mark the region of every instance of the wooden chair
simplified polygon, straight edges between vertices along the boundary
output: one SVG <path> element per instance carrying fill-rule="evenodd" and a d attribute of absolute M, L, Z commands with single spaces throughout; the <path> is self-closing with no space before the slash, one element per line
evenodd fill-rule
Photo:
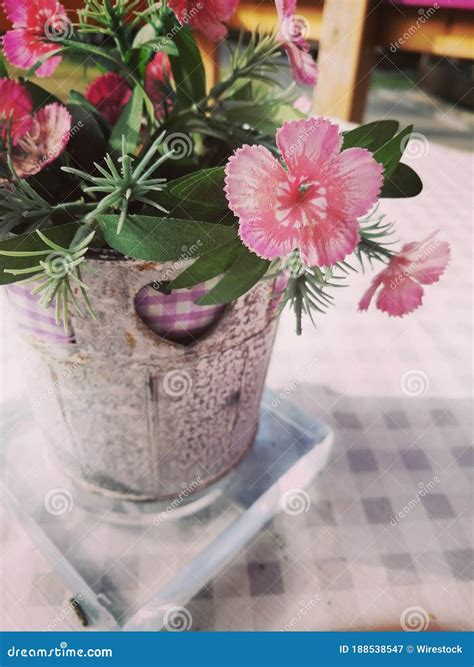
<path fill-rule="evenodd" d="M 344 120 L 360 122 L 364 112 L 370 76 L 376 64 L 376 47 L 389 49 L 385 57 L 390 58 L 390 50 L 410 51 L 459 58 L 474 58 L 473 0 L 437 0 L 436 4 L 428 0 L 298 0 L 298 12 L 309 21 L 309 39 L 319 43 L 318 58 L 320 73 L 314 96 L 314 109 L 317 114 L 339 117 Z M 251 31 L 258 27 L 268 31 L 277 29 L 277 16 L 273 0 L 241 0 L 230 28 Z M 209 88 L 219 77 L 218 48 L 201 35 L 196 35 L 203 53 Z M 81 0 L 61 0 L 67 10 L 73 10 L 82 5 Z M 3 13 L 0 17 L 0 29 L 8 28 Z"/>

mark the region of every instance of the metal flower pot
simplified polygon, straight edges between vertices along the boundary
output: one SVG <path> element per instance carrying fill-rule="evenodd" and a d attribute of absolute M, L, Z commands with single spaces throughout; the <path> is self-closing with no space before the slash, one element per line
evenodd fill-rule
<path fill-rule="evenodd" d="M 97 316 L 96 320 L 71 312 L 71 339 L 45 339 L 30 325 L 29 338 L 35 349 L 34 378 L 45 372 L 44 395 L 34 402 L 35 417 L 52 444 L 55 453 L 75 481 L 97 492 L 123 499 L 140 501 L 167 499 L 197 492 L 223 477 L 236 466 L 252 445 L 258 425 L 259 406 L 276 331 L 278 310 L 275 303 L 275 280 L 263 281 L 220 313 L 217 321 L 198 339 L 184 345 L 157 334 L 139 317 L 139 295 L 144 287 L 163 280 L 171 280 L 182 266 L 103 257 L 88 262 L 89 269 L 85 275 L 91 301 Z"/>

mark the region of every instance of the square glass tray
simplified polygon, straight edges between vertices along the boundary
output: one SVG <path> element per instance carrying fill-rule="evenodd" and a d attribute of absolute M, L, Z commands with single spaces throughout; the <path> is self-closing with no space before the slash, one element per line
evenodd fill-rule
<path fill-rule="evenodd" d="M 332 434 L 327 427 L 301 411 L 287 400 L 276 400 L 274 394 L 266 392 L 262 403 L 260 423 L 254 447 L 228 477 L 197 496 L 175 502 L 137 503 L 119 501 L 91 493 L 76 485 L 49 455 L 47 444 L 28 413 L 14 405 L 2 405 L 3 441 L 1 452 L 1 488 L 4 499 L 33 540 L 78 600 L 92 630 L 158 630 L 169 627 L 170 611 L 178 611 L 174 622 L 186 623 L 186 610 L 181 608 L 209 582 L 270 519 L 284 507 L 290 511 L 299 511 L 293 506 L 305 501 L 304 489 L 326 464 L 332 442 Z"/>

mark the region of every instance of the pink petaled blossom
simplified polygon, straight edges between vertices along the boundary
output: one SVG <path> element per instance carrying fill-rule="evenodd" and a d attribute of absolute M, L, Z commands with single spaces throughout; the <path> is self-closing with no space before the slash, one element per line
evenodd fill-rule
<path fill-rule="evenodd" d="M 32 118 L 32 125 L 29 131 L 19 139 L 13 154 L 13 163 L 19 177 L 28 177 L 36 174 L 55 160 L 62 154 L 69 140 L 72 123 L 72 118 L 68 110 L 62 104 L 52 103 L 38 110 Z"/>
<path fill-rule="evenodd" d="M 437 282 L 445 270 L 450 258 L 450 248 L 448 243 L 438 241 L 435 232 L 422 241 L 409 243 L 403 246 L 400 253 L 391 257 L 388 266 L 374 278 L 369 288 L 359 303 L 359 309 L 363 311 L 367 310 L 375 294 L 381 286 L 376 303 L 378 309 L 391 315 L 401 317 L 412 312 L 421 305 L 424 292 L 422 285 L 428 285 Z"/>
<path fill-rule="evenodd" d="M 168 5 L 174 12 L 179 21 L 183 25 L 188 25 L 204 34 L 210 40 L 216 42 L 225 38 L 227 34 L 227 28 L 223 23 L 230 20 L 236 9 L 239 0 L 169 0 Z"/>
<path fill-rule="evenodd" d="M 36 65 L 41 58 L 53 51 L 57 50 L 61 35 L 67 37 L 67 31 L 71 29 L 71 24 L 62 5 L 55 0 L 4 0 L 3 5 L 7 16 L 13 25 L 13 29 L 6 32 L 3 38 L 3 50 L 8 61 L 13 65 L 23 69 L 28 69 Z M 36 75 L 40 77 L 50 76 L 61 61 L 61 56 L 52 56 L 36 70 Z"/>
<path fill-rule="evenodd" d="M 170 62 L 168 56 L 162 52 L 157 52 L 153 59 L 148 64 L 146 70 L 145 84 L 146 90 L 154 105 L 156 118 L 162 121 L 167 111 L 171 111 L 173 107 L 172 92 L 172 74 Z"/>
<path fill-rule="evenodd" d="M 32 109 L 32 102 L 30 97 L 25 88 L 15 81 L 3 77 L 0 81 L 0 138 L 3 142 L 7 141 L 8 128 L 10 124 L 12 142 L 15 145 L 20 137 L 28 131 L 31 127 L 32 121 L 31 117 Z"/>
<path fill-rule="evenodd" d="M 306 20 L 295 14 L 296 8 L 296 0 L 275 0 L 277 10 L 280 24 L 280 28 L 277 37 L 288 56 L 294 79 L 298 83 L 314 86 L 317 80 L 318 68 L 311 55 L 309 44 L 305 37 L 305 33 L 309 25 Z"/>
<path fill-rule="evenodd" d="M 365 148 L 351 148 L 341 152 L 342 138 L 338 126 L 323 118 L 311 118 L 285 123 L 277 133 L 277 145 L 286 163 L 287 169 L 263 146 L 242 146 L 230 159 L 226 167 L 226 193 L 230 208 L 240 220 L 239 234 L 247 247 L 263 258 L 272 259 L 285 256 L 298 247 L 304 262 L 310 266 L 331 265 L 342 260 L 354 250 L 359 240 L 358 218 L 368 212 L 377 199 L 383 180 L 383 168 Z"/>
<path fill-rule="evenodd" d="M 85 94 L 86 99 L 100 111 L 109 124 L 114 125 L 117 121 L 123 108 L 131 98 L 132 92 L 124 77 L 114 72 L 110 72 L 96 78 L 89 86 Z"/>

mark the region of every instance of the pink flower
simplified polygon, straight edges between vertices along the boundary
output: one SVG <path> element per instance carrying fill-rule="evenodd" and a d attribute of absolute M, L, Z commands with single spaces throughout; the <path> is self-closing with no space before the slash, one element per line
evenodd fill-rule
<path fill-rule="evenodd" d="M 225 38 L 227 34 L 227 29 L 223 22 L 229 21 L 236 9 L 239 0 L 169 0 L 168 5 L 174 12 L 182 25 L 188 25 L 204 34 L 210 40 L 216 42 Z"/>
<path fill-rule="evenodd" d="M 89 86 L 85 95 L 86 99 L 100 111 L 109 124 L 114 125 L 117 121 L 123 108 L 131 98 L 132 92 L 124 77 L 114 72 L 110 72 L 96 78 Z"/>
<path fill-rule="evenodd" d="M 13 65 L 23 69 L 28 69 L 36 65 L 39 60 L 50 52 L 57 50 L 61 36 L 66 37 L 68 32 L 71 28 L 71 24 L 62 5 L 55 0 L 4 0 L 5 13 L 13 25 L 13 29 L 7 32 L 3 38 L 3 50 L 8 61 Z M 51 75 L 61 61 L 61 56 L 52 56 L 36 70 L 36 75 L 42 77 Z"/>
<path fill-rule="evenodd" d="M 403 246 L 400 253 L 391 257 L 387 268 L 375 277 L 371 285 L 359 303 L 359 309 L 363 311 L 367 310 L 378 288 L 382 286 L 377 298 L 376 307 L 392 316 L 401 316 L 410 313 L 419 307 L 422 303 L 424 291 L 421 285 L 427 285 L 437 282 L 445 270 L 450 258 L 450 248 L 448 243 L 438 241 L 435 232 L 422 241 L 409 243 Z"/>
<path fill-rule="evenodd" d="M 377 199 L 383 180 L 383 168 L 366 149 L 351 148 L 341 152 L 342 138 L 338 126 L 323 118 L 311 118 L 285 123 L 277 133 L 277 144 L 286 163 L 287 169 L 263 146 L 242 146 L 230 159 L 226 168 L 226 193 L 230 208 L 240 220 L 239 234 L 247 247 L 263 258 L 272 259 L 285 256 L 298 247 L 302 258 L 308 266 L 331 265 L 342 260 L 354 250 L 359 240 L 358 218 L 368 212 Z"/>
<path fill-rule="evenodd" d="M 13 154 L 13 163 L 18 175 L 22 177 L 27 177 L 38 173 L 55 160 L 62 154 L 69 140 L 72 123 L 72 118 L 68 110 L 62 104 L 52 103 L 38 110 L 33 116 L 31 129 L 19 139 Z"/>
<path fill-rule="evenodd" d="M 287 54 L 295 81 L 299 83 L 314 86 L 317 80 L 318 69 L 309 51 L 309 45 L 304 36 L 308 25 L 306 21 L 301 17 L 295 15 L 296 7 L 296 0 L 275 0 L 277 10 L 280 24 L 280 29 L 277 37 Z"/>
<path fill-rule="evenodd" d="M 173 107 L 172 92 L 172 74 L 170 62 L 168 57 L 165 53 L 157 52 L 153 59 L 149 63 L 146 68 L 145 85 L 146 91 L 153 103 L 157 119 L 162 120 L 166 114 L 166 111 L 170 111 Z"/>
<path fill-rule="evenodd" d="M 26 133 L 31 127 L 32 121 L 31 117 L 32 109 L 32 101 L 25 88 L 15 81 L 3 77 L 0 81 L 0 140 L 6 143 L 9 124 L 11 121 L 11 135 L 13 144 L 17 143 L 19 137 Z"/>

